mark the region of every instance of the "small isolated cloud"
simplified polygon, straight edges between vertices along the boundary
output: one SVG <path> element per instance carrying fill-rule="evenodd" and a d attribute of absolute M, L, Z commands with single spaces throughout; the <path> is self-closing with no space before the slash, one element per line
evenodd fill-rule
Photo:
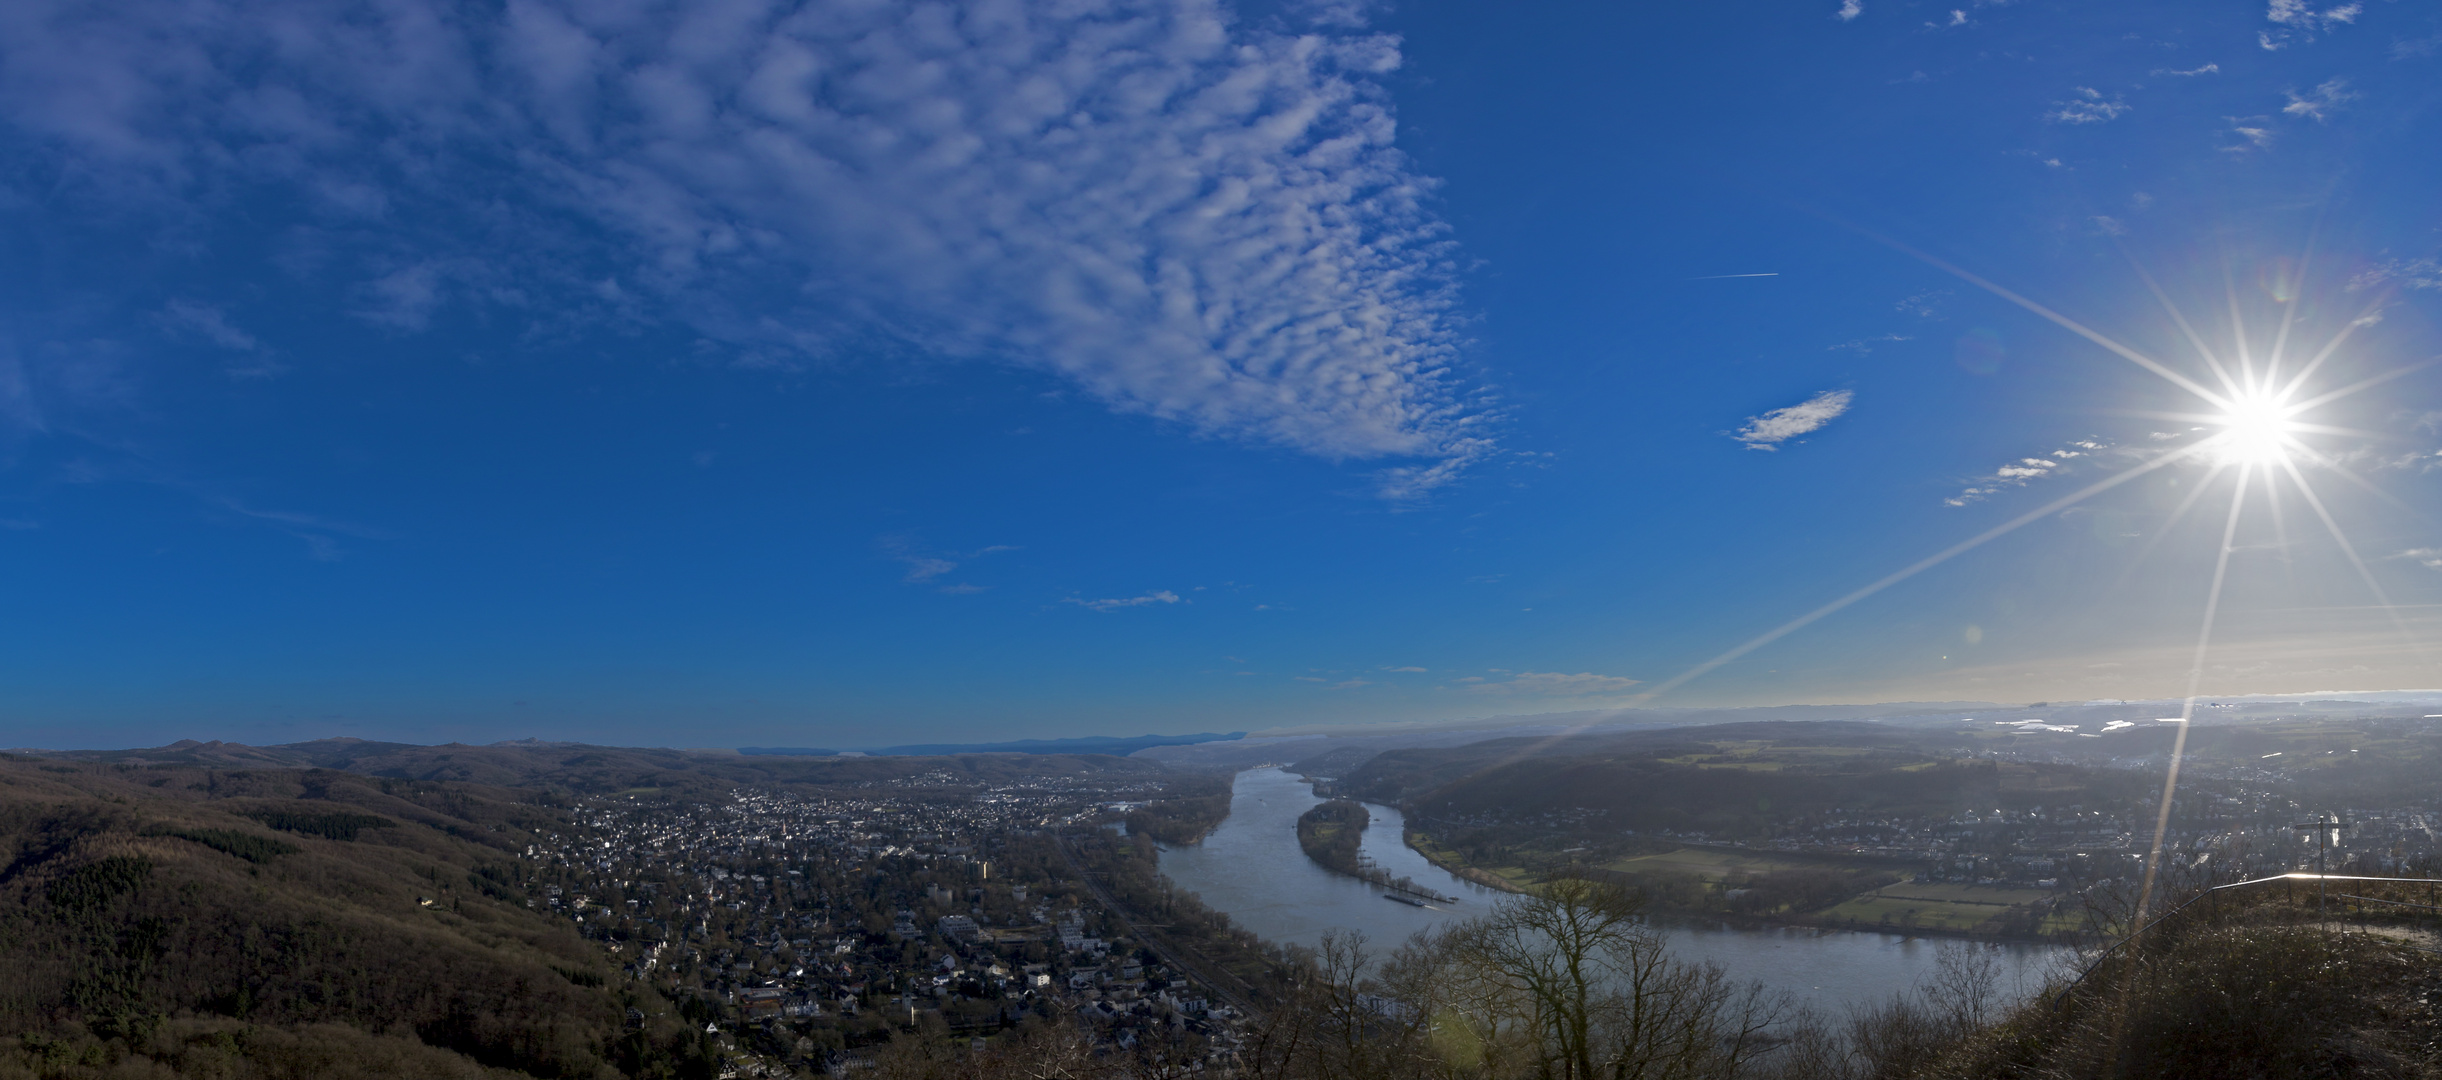
<path fill-rule="evenodd" d="M 1569 697 L 1623 693 L 1640 684 L 1636 679 L 1588 673 L 1568 673 L 1520 671 L 1505 680 L 1488 680 L 1481 677 L 1470 677 L 1458 680 L 1467 692 L 1491 695 L 1553 697 Z"/>
<path fill-rule="evenodd" d="M 1853 392 L 1844 389 L 1824 391 L 1801 403 L 1749 418 L 1746 425 L 1730 435 L 1755 450 L 1777 450 L 1783 442 L 1818 431 L 1847 411 L 1853 399 Z"/>
<path fill-rule="evenodd" d="M 2289 102 L 2281 110 L 2286 115 L 2306 117 L 2322 121 L 2342 104 L 2362 96 L 2348 90 L 2346 79 L 2332 78 L 2303 95 L 2293 90 L 2283 91 Z"/>
<path fill-rule="evenodd" d="M 1102 613 L 1153 605 L 1171 605 L 1183 602 L 1181 597 L 1169 590 L 1158 590 L 1138 596 L 1125 598 L 1087 599 L 1074 597 L 1066 598 L 1062 602 L 1085 607 Z"/>
<path fill-rule="evenodd" d="M 2074 124 L 2087 124 L 2108 122 L 2129 111 L 2130 107 L 2117 95 L 2107 98 L 2099 91 L 2089 87 L 2077 87 L 2076 96 L 2067 101 L 2056 102 L 2052 111 L 2046 114 L 2047 118 L 2058 122 Z"/>
<path fill-rule="evenodd" d="M 2196 68 L 2184 70 L 2168 69 L 2155 69 L 2149 74 L 2157 76 L 2191 77 L 2218 73 L 2220 70 L 2217 63 L 2207 63 Z"/>
<path fill-rule="evenodd" d="M 1887 333 L 1874 337 L 1857 339 L 1828 347 L 1827 351 L 1849 351 L 1861 356 L 1870 354 L 1876 346 L 1885 343 L 1910 341 L 1912 336 L 1896 333 Z"/>
<path fill-rule="evenodd" d="M 970 595 L 986 591 L 990 587 L 969 583 L 957 583 L 940 587 L 937 591 L 946 595 Z"/>
<path fill-rule="evenodd" d="M 2412 560 L 2429 569 L 2442 571 L 2442 548 L 2425 547 L 2405 550 L 2396 554 L 2393 558 Z"/>
<path fill-rule="evenodd" d="M 2107 215 L 2097 215 L 2090 218 L 2099 233 L 2104 235 L 2115 236 L 2126 236 L 2129 231 L 2126 225 L 2118 219 Z"/>
<path fill-rule="evenodd" d="M 1387 672 L 1400 673 L 1425 673 L 1428 669 L 1417 666 L 1398 666 L 1394 667 L 1386 667 L 1381 669 Z"/>
<path fill-rule="evenodd" d="M 2223 147 L 2224 151 L 2241 153 L 2255 150 L 2269 149 L 2274 137 L 2269 125 L 2272 119 L 2266 116 L 2249 117 L 2225 117 L 2233 125 L 2231 131 L 2244 141 Z"/>
<path fill-rule="evenodd" d="M 2390 50 L 2390 57 L 2394 60 L 2403 60 L 2434 55 L 2438 51 L 2442 51 L 2442 33 L 2421 38 L 2396 40 Z"/>
<path fill-rule="evenodd" d="M 998 552 L 1016 549 L 1009 545 L 994 545 L 968 552 L 931 552 L 918 549 L 910 538 L 903 536 L 885 536 L 877 539 L 876 544 L 890 557 L 907 567 L 901 581 L 911 584 L 928 584 L 956 570 L 963 561 Z M 968 585 L 947 585 L 938 590 L 954 596 L 983 591 L 984 587 Z"/>
<path fill-rule="evenodd" d="M 1852 21 L 1861 15 L 1863 11 L 1863 5 L 1862 0 L 1843 0 L 1835 15 L 1838 20 L 1844 22 Z"/>
<path fill-rule="evenodd" d="M 2115 447 L 2094 439 L 2083 439 L 2071 443 L 2042 456 L 2026 457 L 2004 464 L 1990 473 L 1974 480 L 1958 494 L 1944 500 L 1945 505 L 1957 507 L 1980 501 L 2002 491 L 2025 486 L 2030 483 L 2059 473 L 2076 460 L 2112 452 Z"/>
<path fill-rule="evenodd" d="M 1900 312 L 1915 315 L 1921 318 L 1935 319 L 1940 317 L 1936 304 L 1949 298 L 1952 294 L 1949 290 L 1930 290 L 1911 295 L 1895 303 L 1894 309 Z"/>

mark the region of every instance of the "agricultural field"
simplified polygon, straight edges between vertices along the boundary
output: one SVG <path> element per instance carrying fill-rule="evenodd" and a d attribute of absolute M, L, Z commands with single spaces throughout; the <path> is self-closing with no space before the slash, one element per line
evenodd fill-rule
<path fill-rule="evenodd" d="M 1757 875 L 1775 871 L 1811 868 L 1822 865 L 1819 861 L 1786 858 L 1763 852 L 1728 851 L 1682 847 L 1668 852 L 1627 857 L 1605 864 L 1601 868 L 1631 874 L 1668 873 L 1690 875 L 1711 883 L 1733 875 Z"/>
<path fill-rule="evenodd" d="M 1822 913 L 1827 921 L 1853 920 L 1856 924 L 1957 932 L 1974 931 L 2013 908 L 2043 900 L 2052 895 L 2047 890 L 1940 883 L 1903 883 L 1865 892 Z"/>

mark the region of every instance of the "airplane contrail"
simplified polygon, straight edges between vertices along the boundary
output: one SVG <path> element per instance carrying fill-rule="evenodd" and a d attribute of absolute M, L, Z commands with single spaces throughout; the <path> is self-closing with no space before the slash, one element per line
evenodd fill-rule
<path fill-rule="evenodd" d="M 1778 272 L 1763 273 L 1729 274 L 1700 276 L 1687 280 L 1708 280 L 1738 278 L 1751 278 L 1779 276 Z"/>

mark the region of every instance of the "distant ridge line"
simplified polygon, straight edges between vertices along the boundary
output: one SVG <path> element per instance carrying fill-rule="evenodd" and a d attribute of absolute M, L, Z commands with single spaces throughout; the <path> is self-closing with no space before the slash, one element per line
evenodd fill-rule
<path fill-rule="evenodd" d="M 1131 737 L 1095 736 L 1054 739 L 1035 739 L 990 743 L 959 743 L 911 744 L 859 751 L 796 747 L 738 747 L 738 754 L 764 756 L 830 756 L 853 755 L 888 756 L 933 756 L 978 753 L 1065 754 L 1106 754 L 1124 756 L 1149 747 L 1188 745 L 1242 739 L 1247 733 L 1240 732 L 1175 735 L 1146 735 Z"/>

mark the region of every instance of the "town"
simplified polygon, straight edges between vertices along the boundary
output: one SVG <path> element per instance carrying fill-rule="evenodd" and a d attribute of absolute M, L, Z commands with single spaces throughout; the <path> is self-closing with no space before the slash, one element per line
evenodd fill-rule
<path fill-rule="evenodd" d="M 748 1074 L 851 1069 L 895 1031 L 966 1038 L 974 1050 L 1031 1019 L 1083 1025 L 1099 1054 L 1120 1053 L 1192 1071 L 1233 1062 L 1248 1018 L 1245 986 L 1233 1004 L 1136 933 L 1088 880 L 1087 864 L 1105 868 L 1129 857 L 1126 817 L 1169 786 L 1161 782 L 1030 778 L 981 786 L 943 772 L 819 792 L 748 788 L 702 803 L 631 794 L 595 798 L 574 809 L 571 832 L 543 836 L 527 853 L 529 903 L 566 917 L 616 958 L 626 977 L 656 989 L 719 1041 Z M 1233 946 L 1260 951 L 1250 937 Z"/>

